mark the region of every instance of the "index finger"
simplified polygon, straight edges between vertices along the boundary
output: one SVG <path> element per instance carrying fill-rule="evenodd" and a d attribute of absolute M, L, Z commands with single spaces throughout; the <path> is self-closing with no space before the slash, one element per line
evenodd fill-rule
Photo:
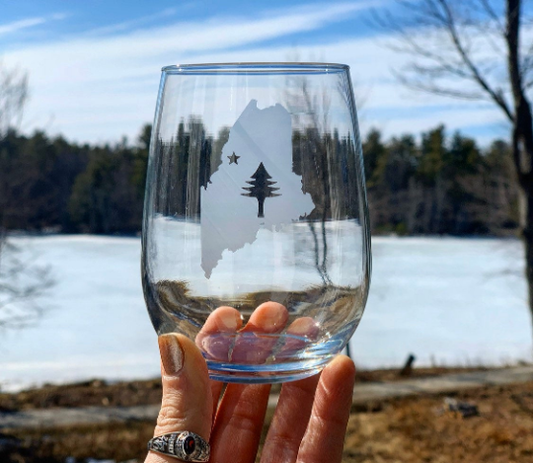
<path fill-rule="evenodd" d="M 323 371 L 316 392 L 310 420 L 297 457 L 297 462 L 306 463 L 341 463 L 345 434 L 351 407 L 355 377 L 355 367 L 352 360 L 345 356 L 337 356 Z"/>

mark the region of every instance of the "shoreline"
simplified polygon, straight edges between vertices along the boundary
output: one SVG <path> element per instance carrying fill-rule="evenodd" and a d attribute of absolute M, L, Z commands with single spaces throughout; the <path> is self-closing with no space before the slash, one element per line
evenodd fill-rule
<path fill-rule="evenodd" d="M 103 238 L 131 238 L 140 239 L 142 231 L 105 234 L 93 234 L 85 232 L 65 232 L 53 230 L 50 231 L 46 230 L 8 230 L 6 233 L 6 238 L 25 238 L 34 237 L 38 238 L 47 237 L 67 237 L 84 236 L 94 238 L 102 237 Z M 380 233 L 375 232 L 371 234 L 371 238 L 406 238 L 459 239 L 486 239 L 490 240 L 495 239 L 514 240 L 521 241 L 522 239 L 517 233 L 511 233 L 499 235 L 491 234 L 416 234 Z"/>
<path fill-rule="evenodd" d="M 14 391 L 0 390 L 0 410 L 26 410 L 61 406 L 70 407 L 79 407 L 99 405 L 112 406 L 131 406 L 156 404 L 160 402 L 161 394 L 160 376 L 147 379 L 116 379 L 112 380 L 98 378 L 54 384 L 47 383 Z M 389 384 L 407 380 L 425 379 L 454 374 L 496 371 L 509 368 L 509 366 L 494 368 L 482 366 L 476 367 L 425 367 L 413 368 L 409 374 L 402 375 L 399 368 L 390 369 L 358 370 L 356 377 L 356 386 L 368 383 L 378 383 Z M 273 391 L 279 390 L 282 385 L 273 385 Z"/>
<path fill-rule="evenodd" d="M 533 361 L 518 359 L 511 361 L 502 360 L 494 363 L 472 362 L 467 361 L 447 364 L 446 363 L 436 364 L 417 360 L 412 367 L 412 373 L 406 377 L 398 375 L 404 366 L 392 365 L 385 365 L 381 367 L 372 367 L 358 366 L 357 359 L 355 361 L 357 371 L 356 384 L 374 381 L 398 381 L 404 379 L 439 376 L 448 374 L 478 371 L 491 371 L 533 365 Z M 53 380 L 46 379 L 42 380 L 17 380 L 11 381 L 0 378 L 0 396 L 4 394 L 16 394 L 52 388 L 68 388 L 96 382 L 110 386 L 132 383 L 139 383 L 157 381 L 161 378 L 156 374 L 142 374 L 138 376 L 132 375 L 125 370 L 123 374 L 112 376 L 92 375 L 86 376 L 82 375 Z M 154 371 L 159 369 L 154 367 Z"/>

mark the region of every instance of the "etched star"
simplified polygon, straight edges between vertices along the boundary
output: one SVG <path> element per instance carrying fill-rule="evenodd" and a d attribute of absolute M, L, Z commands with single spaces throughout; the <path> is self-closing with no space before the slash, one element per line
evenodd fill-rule
<path fill-rule="evenodd" d="M 232 165 L 230 164 L 234 163 L 238 165 L 238 159 L 242 156 L 237 156 L 234 151 L 233 154 L 231 156 L 227 156 L 230 161 L 229 164 Z"/>

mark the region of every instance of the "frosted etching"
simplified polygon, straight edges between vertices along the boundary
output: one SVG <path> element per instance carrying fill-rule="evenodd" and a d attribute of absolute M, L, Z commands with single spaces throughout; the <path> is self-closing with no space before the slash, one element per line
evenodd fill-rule
<path fill-rule="evenodd" d="M 310 213 L 314 207 L 311 195 L 302 193 L 302 177 L 292 172 L 292 134 L 291 117 L 285 108 L 279 104 L 263 109 L 258 109 L 256 100 L 251 100 L 230 131 L 229 138 L 222 151 L 222 163 L 211 176 L 209 185 L 201 191 L 201 225 L 202 267 L 208 279 L 222 257 L 224 250 L 236 251 L 254 242 L 260 229 L 274 230 L 285 224 L 289 224 Z"/>

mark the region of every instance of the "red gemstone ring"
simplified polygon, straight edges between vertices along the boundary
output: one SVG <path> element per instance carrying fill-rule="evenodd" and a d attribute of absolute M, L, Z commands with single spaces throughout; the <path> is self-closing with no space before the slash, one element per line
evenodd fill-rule
<path fill-rule="evenodd" d="M 180 431 L 182 432 L 170 433 L 152 438 L 148 443 L 148 450 L 173 457 L 186 462 L 208 462 L 210 454 L 210 446 L 201 436 L 189 431 Z"/>

